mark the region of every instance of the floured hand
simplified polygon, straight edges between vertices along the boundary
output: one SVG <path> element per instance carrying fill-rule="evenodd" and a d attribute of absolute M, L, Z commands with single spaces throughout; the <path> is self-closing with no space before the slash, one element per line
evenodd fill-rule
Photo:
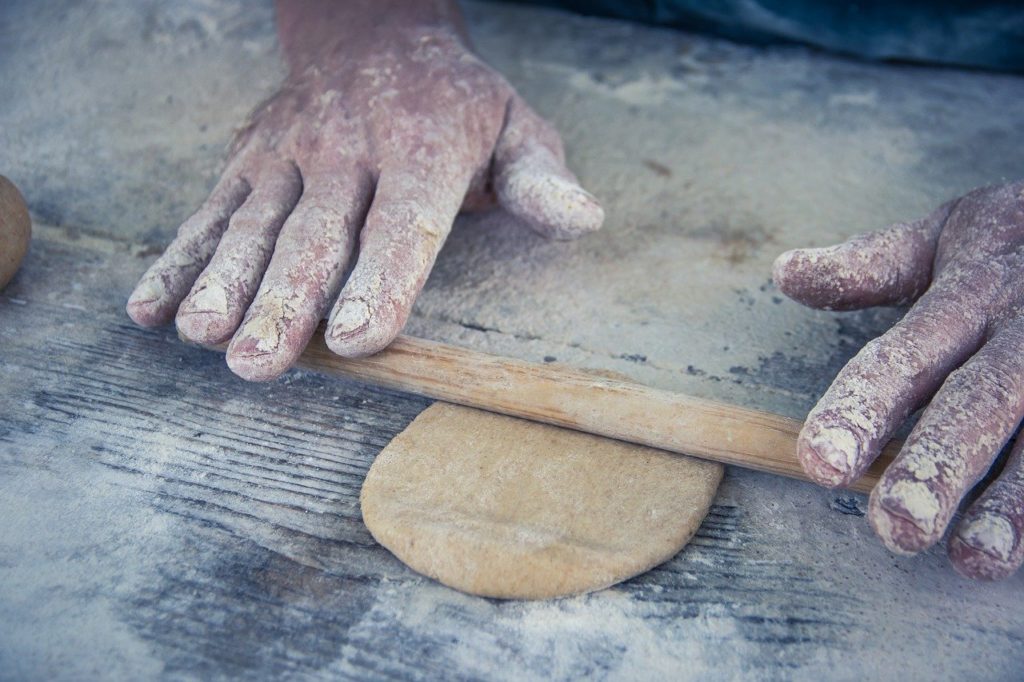
<path fill-rule="evenodd" d="M 296 360 L 328 309 L 327 344 L 338 355 L 359 356 L 382 350 L 400 331 L 460 208 L 484 206 L 494 199 L 540 232 L 554 238 L 571 238 L 600 227 L 604 211 L 566 168 L 559 136 L 518 97 L 510 85 L 471 52 L 453 4 L 446 1 L 388 0 L 281 0 L 277 5 L 281 42 L 291 70 L 279 92 L 255 111 L 232 145 L 225 171 L 203 206 L 180 227 L 177 237 L 138 283 L 127 305 L 130 317 L 143 326 L 166 324 L 173 318 L 184 337 L 206 345 L 230 340 L 226 361 L 234 372 L 249 380 L 266 380 L 278 376 Z M 341 287 L 350 262 L 351 274 Z"/>
<path fill-rule="evenodd" d="M 924 219 L 858 237 L 833 248 L 791 250 L 775 261 L 774 280 L 783 293 L 811 307 L 841 310 L 916 302 L 903 319 L 884 335 L 869 343 L 842 371 L 809 416 L 799 438 L 798 453 L 806 472 L 823 485 L 840 486 L 858 479 L 909 414 L 931 400 L 897 457 L 870 496 L 868 519 L 887 546 L 899 553 L 916 553 L 939 541 L 964 496 L 987 474 L 1000 451 L 1019 428 L 1024 407 L 1024 181 L 1004 186 L 979 189 L 943 206 Z M 970 505 L 952 533 L 948 552 L 957 571 L 972 578 L 995 579 L 1013 574 L 1024 559 L 1024 441 L 1018 439 L 999 477 Z"/>

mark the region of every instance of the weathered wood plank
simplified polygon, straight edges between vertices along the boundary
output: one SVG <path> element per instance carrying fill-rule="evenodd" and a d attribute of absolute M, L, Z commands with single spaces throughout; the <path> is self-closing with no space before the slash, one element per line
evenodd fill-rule
<path fill-rule="evenodd" d="M 1024 577 L 995 585 L 973 585 L 952 575 L 940 547 L 914 558 L 891 557 L 871 535 L 863 517 L 864 499 L 747 471 L 729 470 L 709 518 L 688 550 L 655 571 L 596 595 L 540 604 L 501 603 L 462 596 L 414 575 L 373 544 L 357 518 L 359 478 L 379 448 L 426 404 L 417 398 L 299 372 L 267 386 L 235 380 L 216 356 L 183 347 L 170 330 L 140 331 L 128 325 L 122 307 L 133 283 L 215 181 L 220 155 L 233 128 L 281 76 L 269 3 L 113 0 L 97 5 L 46 0 L 0 2 L 0 170 L 22 188 L 40 225 L 26 268 L 0 296 L 0 679 L 552 678 L 855 679 L 893 676 L 1020 679 Z M 1021 176 L 1023 80 L 1009 76 L 860 63 L 797 50 L 749 48 L 691 35 L 493 3 L 467 3 L 471 32 L 482 53 L 563 133 L 572 168 L 609 209 L 606 229 L 579 242 L 551 244 L 494 212 L 457 223 L 410 323 L 409 333 L 518 359 L 614 370 L 657 387 L 801 417 L 851 354 L 900 315 L 898 310 L 838 315 L 809 311 L 785 301 L 767 284 L 771 261 L 785 247 L 823 244 L 919 214 L 974 186 Z"/>
<path fill-rule="evenodd" d="M 62 284 L 45 283 L 23 293 L 24 306 L 1 299 L 5 327 L 4 347 L 3 382 L 0 419 L 0 492 L 9 495 L 45 471 L 84 499 L 115 508 L 114 541 L 85 530 L 88 545 L 110 555 L 86 575 L 70 539 L 47 542 L 47 552 L 63 558 L 66 574 L 50 579 L 54 586 L 84 583 L 91 594 L 113 605 L 114 619 L 139 650 L 123 669 L 138 672 L 139 661 L 158 661 L 166 674 L 187 676 L 310 674 L 402 679 L 444 676 L 459 679 L 528 675 L 621 674 L 624 660 L 677 672 L 690 668 L 709 672 L 739 671 L 770 678 L 813 669 L 817 661 L 852 657 L 877 638 L 877 625 L 941 632 L 935 616 L 955 607 L 955 600 L 904 612 L 848 587 L 861 570 L 850 564 L 808 565 L 798 530 L 759 516 L 778 502 L 757 506 L 764 480 L 734 471 L 691 545 L 672 561 L 618 587 L 599 594 L 547 604 L 504 603 L 465 597 L 418 577 L 375 544 L 360 520 L 357 493 L 374 454 L 428 403 L 420 398 L 299 371 L 271 384 L 249 384 L 233 378 L 217 355 L 179 343 L 172 330 L 141 331 L 116 311 L 86 312 L 52 302 Z M 978 614 L 954 649 L 982 639 L 992 646 L 1020 646 L 1021 632 L 1009 624 L 994 627 Z M 43 241 L 35 254 L 57 269 L 81 253 Z M 33 561 L 5 551 L 0 571 L 29 572 Z M 98 269 L 118 269 L 129 257 L 110 253 L 87 259 Z M 790 554 L 764 544 L 786 536 L 794 547 Z M 799 499 L 821 498 L 822 492 L 808 486 Z M 28 510 L 63 501 L 31 499 Z M 7 541 L 21 547 L 28 538 L 19 532 Z M 935 585 L 946 579 L 932 571 L 924 582 Z M 13 511 L 0 493 L 0 514 Z M 58 599 L 68 608 L 84 597 Z M 20 612 L 7 606 L 0 620 Z M 24 673 L 43 671 L 37 660 Z M 73 335 L 53 332 L 73 324 Z M 922 579 L 908 576 L 904 590 Z"/>

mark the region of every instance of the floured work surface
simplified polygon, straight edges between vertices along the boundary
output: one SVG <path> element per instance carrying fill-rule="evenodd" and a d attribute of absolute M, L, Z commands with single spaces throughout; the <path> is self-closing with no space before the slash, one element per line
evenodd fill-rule
<path fill-rule="evenodd" d="M 602 589 L 650 569 L 675 555 L 690 539 L 706 515 L 722 476 L 722 465 L 566 429 L 444 403 L 435 403 L 389 443 L 371 466 L 361 493 L 362 516 L 373 536 L 411 568 L 467 593 L 500 598 L 541 599 Z"/>
<path fill-rule="evenodd" d="M 213 186 L 230 133 L 275 87 L 284 72 L 275 41 L 272 2 L 116 0 L 83 5 L 46 0 L 0 1 L 0 43 L 0 171 L 20 187 L 34 213 L 33 245 L 21 269 L 0 296 L 0 669 L 10 679 L 297 678 L 333 679 L 607 679 L 666 678 L 800 680 L 907 677 L 1018 680 L 1024 659 L 1024 576 L 978 587 L 950 571 L 943 546 L 913 558 L 892 556 L 873 536 L 863 517 L 865 497 L 729 467 L 712 508 L 685 551 L 633 580 L 577 598 L 523 602 L 472 598 L 410 571 L 374 540 L 360 518 L 359 489 L 374 458 L 430 401 L 299 371 L 267 385 L 243 382 L 226 370 L 223 356 L 181 344 L 174 329 L 140 330 L 125 317 L 124 304 L 135 283 Z M 786 248 L 827 243 L 921 213 L 977 185 L 1024 176 L 1024 79 L 948 69 L 859 63 L 796 48 L 748 48 L 689 34 L 498 3 L 464 2 L 473 43 L 563 135 L 572 168 L 609 211 L 606 228 L 577 242 L 548 242 L 496 212 L 462 218 L 445 244 L 407 333 L 502 356 L 616 370 L 651 386 L 799 417 L 807 411 L 848 357 L 899 317 L 899 311 L 832 313 L 801 309 L 767 285 L 773 258 Z"/>

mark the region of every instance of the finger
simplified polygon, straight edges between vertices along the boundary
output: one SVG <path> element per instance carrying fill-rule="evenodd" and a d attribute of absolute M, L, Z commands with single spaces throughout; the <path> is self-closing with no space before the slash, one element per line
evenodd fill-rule
<path fill-rule="evenodd" d="M 930 397 L 949 373 L 978 348 L 985 332 L 986 322 L 983 315 L 972 313 L 982 308 L 984 301 L 992 300 L 993 283 L 982 286 L 980 273 L 974 288 L 962 286 L 962 282 L 936 283 L 890 331 L 868 343 L 844 368 L 808 417 L 798 439 L 797 453 L 805 470 L 814 480 L 829 486 L 847 485 L 860 477 L 895 431 L 912 411 Z"/>
<path fill-rule="evenodd" d="M 434 168 L 414 172 L 403 170 L 382 173 L 373 203 L 360 236 L 360 247 L 356 264 L 332 312 L 327 326 L 326 341 L 331 350 L 342 356 L 355 357 L 373 354 L 387 346 L 401 330 L 451 228 L 469 183 L 469 174 L 457 169 Z"/>
<path fill-rule="evenodd" d="M 924 219 L 909 223 L 899 223 L 885 230 L 856 236 L 844 243 L 829 247 L 790 250 L 779 256 L 773 265 L 773 279 L 777 287 L 789 297 L 811 307 L 838 310 L 856 309 L 879 305 L 897 305 L 913 301 L 925 291 L 931 281 L 934 257 L 939 234 L 955 203 L 951 201 Z"/>
<path fill-rule="evenodd" d="M 156 326 L 167 323 L 172 319 L 179 304 L 193 284 L 196 278 L 209 261 L 232 214 L 245 200 L 250 190 L 249 184 L 241 178 L 232 177 L 220 181 L 202 207 L 180 226 L 176 237 L 138 283 L 128 301 L 127 312 L 133 321 L 142 326 Z"/>
<path fill-rule="evenodd" d="M 306 346 L 331 299 L 337 292 L 354 243 L 358 226 L 362 223 L 372 191 L 371 178 L 354 174 L 346 179 L 328 182 L 307 179 L 306 190 L 282 228 L 272 257 L 254 300 L 227 349 L 227 364 L 233 372 L 248 380 L 269 380 L 278 376 L 291 366 Z"/>
<path fill-rule="evenodd" d="M 1018 350 L 1024 335 L 1024 325 L 1016 323 L 1015 328 L 1003 328 L 960 368 L 951 373 L 925 411 L 895 460 L 886 470 L 870 496 L 868 518 L 875 531 L 889 548 L 899 553 L 914 553 L 930 547 L 940 539 L 963 497 L 986 473 L 1024 416 L 1024 356 Z"/>
<path fill-rule="evenodd" d="M 198 343 L 221 343 L 233 334 L 252 300 L 273 252 L 275 240 L 288 215 L 296 205 L 302 190 L 302 180 L 298 169 L 291 162 L 283 162 L 269 166 L 255 183 L 255 188 L 243 204 L 232 216 L 212 259 L 180 306 L 176 318 L 177 327 L 185 337 Z"/>
<path fill-rule="evenodd" d="M 1020 540 L 1024 534 L 1024 441 L 1019 437 L 1001 474 L 979 499 L 971 505 L 955 529 L 949 543 L 949 554 L 955 569 L 967 578 L 994 580 L 1008 577 L 1018 570 L 1024 561 L 1024 543 Z"/>
<path fill-rule="evenodd" d="M 504 127 L 497 144 L 494 157 L 494 182 L 498 199 L 502 206 L 525 221 L 537 232 L 554 239 L 570 239 L 598 229 L 603 222 L 604 212 L 597 200 L 580 186 L 574 175 L 566 168 L 560 138 L 550 125 L 542 119 L 520 98 L 514 96 L 509 103 Z"/>

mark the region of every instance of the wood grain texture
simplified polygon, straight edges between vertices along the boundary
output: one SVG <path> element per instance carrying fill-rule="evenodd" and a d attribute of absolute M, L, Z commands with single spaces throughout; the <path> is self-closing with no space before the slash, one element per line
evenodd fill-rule
<path fill-rule="evenodd" d="M 455 346 L 401 335 L 387 349 L 371 357 L 352 359 L 338 357 L 327 348 L 322 324 L 298 361 L 298 366 L 328 375 L 347 377 L 454 403 L 536 421 L 788 477 L 809 480 L 796 457 L 796 441 L 802 422 L 783 416 L 643 386 L 632 382 L 597 376 L 589 372 L 495 356 Z M 862 477 L 848 488 L 855 491 L 869 493 L 902 444 L 893 440 Z M 223 352 L 227 344 L 210 347 Z"/>
<path fill-rule="evenodd" d="M 134 283 L 214 183 L 223 148 L 245 113 L 273 91 L 281 74 L 270 2 L 118 0 L 98 4 L 17 0 L 0 2 L 0 64 L 6 96 L 0 103 L 0 170 L 21 187 L 35 217 L 35 237 L 22 269 L 0 296 L 0 680 L 388 679 L 419 680 L 625 679 L 786 680 L 925 678 L 1019 680 L 1024 664 L 1024 577 L 979 587 L 950 572 L 943 546 L 911 558 L 891 556 L 869 532 L 863 496 L 730 466 L 709 516 L 685 551 L 644 576 L 587 597 L 533 604 L 501 603 L 463 596 L 414 574 L 370 540 L 358 517 L 356 493 L 373 456 L 429 402 L 409 394 L 298 370 L 269 385 L 235 379 L 216 354 L 182 345 L 170 329 L 139 331 L 122 311 Z M 850 355 L 899 317 L 899 310 L 838 315 L 804 310 L 777 297 L 766 281 L 772 258 L 785 247 L 825 243 L 916 214 L 971 187 L 1021 175 L 1023 81 L 984 74 L 858 63 L 799 50 L 759 50 L 686 34 L 496 3 L 465 2 L 471 32 L 480 50 L 563 135 L 573 169 L 610 210 L 607 228 L 579 242 L 551 244 L 491 213 L 458 221 L 409 322 L 413 335 L 523 360 L 620 371 L 650 386 L 791 415 L 803 415 Z M 671 169 L 670 177 L 651 171 L 644 158 Z"/>
<path fill-rule="evenodd" d="M 76 338 L 57 337 L 7 345 L 6 363 L 28 379 L 3 399 L 3 465 L 9 483 L 21 467 L 51 469 L 74 489 L 95 490 L 99 505 L 112 504 L 124 516 L 115 527 L 121 541 L 105 540 L 107 556 L 97 566 L 69 556 L 65 561 L 67 576 L 110 598 L 120 589 L 107 581 L 127 567 L 145 577 L 122 595 L 118 620 L 128 625 L 167 666 L 167 672 L 191 675 L 259 673 L 268 676 L 320 672 L 335 658 L 341 641 L 352 647 L 344 672 L 360 677 L 415 678 L 452 673 L 446 663 L 431 664 L 425 650 L 449 646 L 446 630 L 421 629 L 413 622 L 390 621 L 385 640 L 355 627 L 388 592 L 434 594 L 445 629 L 489 629 L 499 640 L 464 640 L 458 647 L 485 661 L 502 639 L 513 636 L 516 606 L 469 601 L 413 574 L 375 544 L 359 518 L 358 495 L 362 479 L 376 452 L 427 404 L 420 399 L 354 383 L 301 374 L 271 386 L 239 382 L 209 353 L 182 345 L 169 330 L 145 331 L 112 314 L 70 313 L 65 307 L 33 301 L 22 307 L 5 302 L 8 325 L 52 329 L 73 318 Z M 623 589 L 656 618 L 695 617 L 711 594 L 705 585 L 717 585 L 736 597 L 771 584 L 772 577 L 731 565 L 747 542 L 737 508 L 717 504 L 693 541 L 687 560 L 661 569 Z M 781 623 L 774 607 L 746 609 L 745 622 L 766 645 L 792 640 L 791 628 L 809 629 L 810 623 Z M 813 610 L 813 596 L 798 582 L 788 598 Z M 144 537 L 152 528 L 138 521 L 153 514 L 161 520 L 158 537 Z M 835 632 L 822 631 L 807 639 L 805 645 L 834 641 Z M 4 561 L 21 566 L 32 558 L 7 556 Z M 33 464 L 27 453 L 51 452 Z M 48 542 L 49 552 L 72 540 L 64 536 L 60 543 Z M 397 631 L 412 640 L 391 641 Z M 46 500 L 33 500 L 27 506 L 32 511 Z M 526 669 L 542 673 L 542 661 Z"/>
<path fill-rule="evenodd" d="M 252 384 L 234 378 L 217 354 L 182 344 L 171 329 L 141 330 L 124 318 L 117 301 L 98 299 L 94 311 L 82 304 L 117 284 L 120 274 L 146 263 L 120 251 L 95 251 L 46 231 L 26 274 L 0 303 L 3 318 L 0 408 L 0 513 L 6 522 L 0 557 L 0 654 L 14 678 L 86 675 L 99 664 L 113 677 L 257 677 L 302 676 L 389 679 L 621 676 L 624 670 L 702 671 L 713 677 L 744 673 L 773 680 L 820 669 L 818 661 L 852 659 L 866 646 L 883 646 L 877 627 L 897 628 L 915 651 L 929 650 L 950 620 L 959 619 L 962 640 L 946 643 L 954 653 L 981 643 L 998 651 L 1024 645 L 1017 627 L 992 615 L 1001 606 L 995 595 L 926 600 L 906 612 L 907 603 L 941 590 L 948 578 L 939 555 L 927 571 L 888 556 L 864 533 L 862 497 L 837 497 L 813 486 L 731 469 L 708 516 L 686 550 L 667 563 L 616 588 L 585 597 L 537 604 L 503 603 L 463 596 L 416 575 L 374 543 L 358 514 L 360 484 L 375 454 L 428 404 L 424 399 L 369 384 L 297 371 L 272 384 Z M 877 570 L 888 587 L 918 597 L 887 598 L 849 589 Z M 38 643 L 53 632 L 69 633 L 55 656 L 40 657 Z"/>

